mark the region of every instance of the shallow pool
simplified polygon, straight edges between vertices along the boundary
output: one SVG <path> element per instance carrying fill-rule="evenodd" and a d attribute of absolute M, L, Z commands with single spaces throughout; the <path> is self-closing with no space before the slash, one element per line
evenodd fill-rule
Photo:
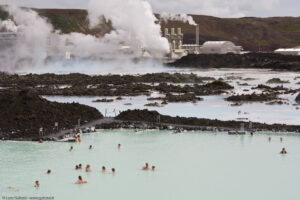
<path fill-rule="evenodd" d="M 58 200 L 100 199 L 111 200 L 119 199 L 172 200 L 193 199 L 197 200 L 202 199 L 218 200 L 222 199 L 235 200 L 283 200 L 300 200 L 299 190 L 300 180 L 300 135 L 287 135 L 257 134 L 253 136 L 231 136 L 221 133 L 217 135 L 201 132 L 189 132 L 175 135 L 168 131 L 146 131 L 138 133 L 128 130 L 114 130 L 84 135 L 82 144 L 77 144 L 46 142 L 42 144 L 27 142 L 0 142 L 0 196 L 35 197 L 53 197 Z M 79 163 L 91 165 L 92 172 L 77 171 L 73 168 Z M 142 171 L 141 169 L 145 162 L 156 166 L 157 171 Z M 100 169 L 104 164 L 107 169 L 116 168 L 116 175 L 110 173 L 102 174 Z M 75 185 L 78 175 L 82 175 L 89 183 L 84 185 Z M 33 187 L 35 180 L 39 180 L 42 185 L 38 190 Z M 278 153 L 285 146 L 289 154 L 283 156 Z M 72 144 L 75 150 L 69 153 L 68 149 Z M 46 174 L 47 169 L 51 169 L 53 174 Z M 123 144 L 120 151 L 117 147 L 118 143 Z M 89 145 L 94 145 L 93 151 L 88 149 Z M 267 141 L 269 136 L 273 137 L 271 142 Z M 284 139 L 281 144 L 280 136 Z"/>

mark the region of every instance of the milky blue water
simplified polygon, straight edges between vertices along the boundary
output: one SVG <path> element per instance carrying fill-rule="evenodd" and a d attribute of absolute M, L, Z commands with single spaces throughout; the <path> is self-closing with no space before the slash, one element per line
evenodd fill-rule
<path fill-rule="evenodd" d="M 237 200 L 300 200 L 299 188 L 300 184 L 300 135 L 291 135 L 258 134 L 251 136 L 230 136 L 224 133 L 216 135 L 206 132 L 189 132 L 176 135 L 168 131 L 146 131 L 139 133 L 129 130 L 112 130 L 83 135 L 83 143 L 77 144 L 46 142 L 42 144 L 27 142 L 0 142 L 0 196 L 42 197 L 49 196 L 59 200 L 102 199 L 108 200 L 123 199 L 138 200 L 142 199 L 149 200 L 180 200 L 184 199 Z M 91 165 L 92 172 L 77 171 L 73 168 L 79 163 Z M 145 162 L 156 166 L 157 171 L 142 171 L 141 169 Z M 110 173 L 102 174 L 100 169 L 104 165 L 107 169 L 116 168 L 116 175 Z M 82 175 L 88 183 L 84 185 L 75 185 L 78 175 Z M 279 151 L 284 147 L 288 150 L 288 155 L 280 155 Z M 39 190 L 33 187 L 35 180 L 39 180 L 41 184 Z M 46 169 L 52 169 L 52 174 L 46 175 Z M 74 145 L 74 151 L 68 152 L 70 145 Z M 118 143 L 123 144 L 120 151 L 117 147 Z M 94 145 L 93 151 L 88 149 L 89 145 Z M 267 141 L 269 136 L 273 137 L 271 142 Z M 283 137 L 284 141 L 280 143 L 280 137 Z"/>

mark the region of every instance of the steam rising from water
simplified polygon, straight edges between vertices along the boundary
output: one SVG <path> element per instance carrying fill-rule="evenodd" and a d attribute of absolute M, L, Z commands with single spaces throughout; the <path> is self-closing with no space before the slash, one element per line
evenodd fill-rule
<path fill-rule="evenodd" d="M 168 52 L 169 46 L 167 39 L 161 37 L 161 33 L 160 25 L 156 23 L 156 19 L 153 13 L 151 6 L 147 1 L 141 0 L 112 0 L 108 1 L 102 0 L 91 0 L 88 8 L 90 24 L 92 27 L 97 25 L 99 23 L 99 19 L 103 21 L 103 15 L 106 19 L 111 20 L 113 26 L 116 30 L 105 36 L 114 41 L 118 40 L 122 43 L 127 44 L 133 47 L 133 49 L 137 49 L 142 48 L 147 50 L 153 55 L 160 55 Z"/>
<path fill-rule="evenodd" d="M 174 14 L 163 12 L 160 16 L 160 18 L 166 22 L 170 20 L 175 21 L 181 21 L 186 23 L 187 22 L 191 25 L 197 26 L 195 25 L 197 25 L 193 18 L 192 17 L 187 15 L 188 14 Z"/>
<path fill-rule="evenodd" d="M 111 61 L 119 59 L 128 62 L 134 58 L 140 57 L 146 52 L 152 56 L 162 58 L 169 50 L 169 45 L 167 40 L 161 36 L 160 24 L 156 23 L 157 20 L 153 14 L 150 4 L 142 0 L 133 0 L 125 1 L 119 0 L 103 1 L 91 0 L 89 5 L 88 14 L 91 28 L 97 25 L 104 19 L 111 20 L 114 30 L 100 38 L 95 36 L 78 33 L 63 34 L 55 30 L 47 20 L 41 17 L 34 11 L 30 9 L 22 9 L 15 6 L 4 7 L 13 20 L 0 21 L 0 30 L 3 31 L 17 34 L 11 34 L 9 42 L 2 43 L 3 48 L 0 49 L 0 71 L 8 71 L 12 72 L 27 69 L 39 68 L 45 66 L 45 60 L 48 65 L 55 63 L 56 67 L 61 61 L 65 61 L 66 57 L 75 57 L 78 63 L 80 59 L 85 60 L 93 61 L 101 65 L 101 60 Z"/>

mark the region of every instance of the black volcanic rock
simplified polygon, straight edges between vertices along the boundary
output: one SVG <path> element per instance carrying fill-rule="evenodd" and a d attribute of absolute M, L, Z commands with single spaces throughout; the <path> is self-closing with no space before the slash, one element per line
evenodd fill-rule
<path fill-rule="evenodd" d="M 123 120 L 122 124 L 126 121 L 137 122 L 158 123 L 157 122 L 176 125 L 197 126 L 202 126 L 206 127 L 206 126 L 222 128 L 229 128 L 240 129 L 240 124 L 243 123 L 245 124 L 245 127 L 249 127 L 249 122 L 233 121 L 227 121 L 215 120 L 199 118 L 192 117 L 188 118 L 179 116 L 173 117 L 165 115 L 162 115 L 156 111 L 142 110 L 129 110 L 121 112 L 121 113 L 115 118 L 119 120 Z M 298 132 L 300 130 L 300 126 L 298 125 L 271 124 L 259 123 L 253 122 L 252 124 L 255 129 L 260 130 L 284 131 Z"/>
<path fill-rule="evenodd" d="M 300 101 L 300 93 L 299 93 L 295 100 L 298 101 Z"/>
<path fill-rule="evenodd" d="M 97 109 L 75 103 L 67 104 L 54 102 L 50 102 L 40 97 L 34 92 L 30 90 L 23 90 L 16 92 L 1 92 L 0 95 L 0 135 L 11 138 L 37 138 L 39 135 L 39 130 L 42 126 L 45 135 L 55 132 L 54 127 L 55 122 L 59 123 L 58 129 L 67 128 L 65 129 L 73 128 L 78 122 L 80 118 L 82 123 L 91 121 L 97 119 L 104 117 Z"/>
<path fill-rule="evenodd" d="M 246 94 L 230 96 L 231 97 L 226 98 L 227 101 L 240 102 L 240 101 L 251 102 L 260 102 L 269 101 L 277 99 L 276 95 L 272 94 L 258 94 L 252 93 L 254 94 Z"/>
<path fill-rule="evenodd" d="M 300 56 L 287 55 L 283 55 L 274 53 L 253 53 L 238 55 L 240 54 L 234 54 L 228 53 L 230 54 L 205 54 L 193 55 L 193 54 L 185 56 L 178 60 L 168 65 L 176 67 L 211 68 L 246 68 L 271 69 L 281 71 L 300 71 Z"/>

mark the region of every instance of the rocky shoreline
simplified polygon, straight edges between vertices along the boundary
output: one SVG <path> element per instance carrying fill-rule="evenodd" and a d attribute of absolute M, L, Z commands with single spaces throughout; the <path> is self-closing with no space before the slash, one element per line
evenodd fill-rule
<path fill-rule="evenodd" d="M 235 54 L 206 54 L 192 55 L 188 55 L 172 63 L 167 64 L 172 67 L 189 68 L 244 68 L 265 69 L 269 69 L 279 71 L 296 71 L 296 72 L 300 71 L 300 56 L 286 55 L 277 54 L 273 53 L 250 53 L 241 55 Z"/>
<path fill-rule="evenodd" d="M 99 129 L 105 129 L 109 130 L 116 129 L 134 129 L 138 131 L 147 130 L 149 129 L 181 131 L 212 131 L 216 129 L 223 132 L 240 130 L 241 124 L 244 124 L 246 130 L 250 132 L 260 132 L 264 131 L 271 132 L 277 132 L 300 133 L 300 125 L 271 124 L 239 121 L 228 121 L 205 119 L 198 118 L 174 117 L 162 115 L 156 111 L 140 110 L 128 110 L 121 113 L 115 118 L 107 118 L 97 119 L 79 127 L 74 126 L 68 130 L 64 130 L 59 132 L 52 132 L 43 136 L 34 135 L 36 137 L 25 137 L 25 134 L 13 135 L 2 137 L 2 140 L 29 141 L 37 141 L 41 138 L 48 141 L 56 141 L 75 132 L 78 132 L 88 130 L 92 127 Z"/>
<path fill-rule="evenodd" d="M 0 92 L 0 134 L 0 138 L 6 140 L 10 139 L 37 138 L 59 132 L 59 131 L 74 128 L 79 123 L 87 123 L 97 119 L 103 118 L 103 116 L 97 109 L 76 103 L 69 104 L 65 103 L 50 102 L 42 98 L 32 90 L 24 90 L 17 92 Z"/>
<path fill-rule="evenodd" d="M 149 96 L 154 90 L 166 96 L 166 100 L 177 101 L 170 93 L 178 93 L 184 95 L 189 98 L 183 98 L 179 101 L 193 101 L 199 99 L 195 96 L 206 95 L 215 95 L 225 93 L 234 88 L 226 82 L 218 81 L 210 77 L 200 77 L 193 74 L 173 74 L 163 73 L 139 75 L 108 75 L 90 76 L 82 74 L 57 75 L 53 74 L 49 74 L 35 75 L 31 74 L 27 75 L 13 75 L 2 73 L 0 73 L 0 87 L 2 91 L 19 91 L 25 89 L 29 89 L 35 91 L 37 94 L 47 96 L 104 96 L 108 97 L 119 96 L 134 96 L 145 95 Z"/>

